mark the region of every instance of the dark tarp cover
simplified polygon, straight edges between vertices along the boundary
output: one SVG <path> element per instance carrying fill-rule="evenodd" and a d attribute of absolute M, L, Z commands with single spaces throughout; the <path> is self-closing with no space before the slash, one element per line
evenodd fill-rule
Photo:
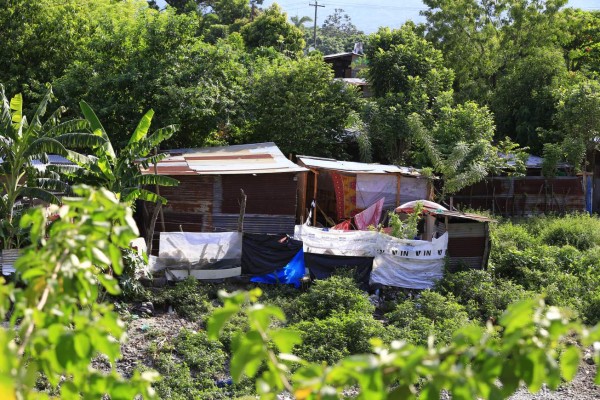
<path fill-rule="evenodd" d="M 261 275 L 271 273 L 284 267 L 294 258 L 303 245 L 301 241 L 295 240 L 283 235 L 275 235 L 244 233 L 243 237 L 241 265 L 242 267 L 242 274 L 255 275 Z"/>
<path fill-rule="evenodd" d="M 345 256 L 322 254 L 305 253 L 305 265 L 310 269 L 311 278 L 316 279 L 326 279 L 335 273 L 338 269 L 343 268 L 347 269 L 354 268 L 354 278 L 358 283 L 360 288 L 367 291 L 369 287 L 369 280 L 373 264 L 373 257 L 367 257 Z"/>
<path fill-rule="evenodd" d="M 271 273 L 252 277 L 250 281 L 259 283 L 280 284 L 292 284 L 298 289 L 301 285 L 301 281 L 305 273 L 304 253 L 301 247 L 295 256 L 286 266 Z"/>

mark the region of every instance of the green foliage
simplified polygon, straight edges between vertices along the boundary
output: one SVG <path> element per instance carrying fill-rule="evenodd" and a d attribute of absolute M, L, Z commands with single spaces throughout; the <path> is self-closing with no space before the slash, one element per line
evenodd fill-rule
<path fill-rule="evenodd" d="M 492 142 L 494 134 L 493 116 L 486 107 L 481 107 L 471 101 L 455 107 L 442 107 L 440 119 L 435 122 L 430 130 L 426 128 L 422 118 L 416 113 L 408 116 L 408 126 L 424 150 L 435 172 L 443 177 L 441 198 L 445 199 L 446 195 L 454 193 L 483 179 L 491 173 L 497 173 L 507 169 L 513 174 L 523 173 L 525 166 L 523 160 L 525 154 L 507 139 L 495 147 Z M 498 156 L 501 150 L 510 150 L 513 154 L 502 157 Z M 520 166 L 520 172 L 514 169 Z M 508 165 L 512 160 L 513 166 Z"/>
<path fill-rule="evenodd" d="M 189 278 L 179 282 L 173 287 L 165 288 L 157 297 L 155 301 L 161 305 L 169 305 L 173 306 L 175 311 L 181 316 L 191 321 L 201 321 L 205 316 L 209 314 L 212 309 L 212 305 L 206 292 L 202 290 L 201 286 L 195 278 Z"/>
<path fill-rule="evenodd" d="M 95 154 L 91 163 L 79 163 L 79 167 L 72 172 L 72 178 L 97 186 L 105 188 L 115 193 L 120 201 L 133 205 L 136 200 L 166 203 L 166 199 L 143 186 L 175 186 L 179 183 L 176 179 L 163 175 L 149 174 L 143 175 L 139 168 L 149 169 L 151 165 L 167 157 L 165 153 L 149 156 L 161 143 L 171 137 L 177 129 L 174 125 L 159 129 L 150 135 L 148 133 L 154 112 L 150 110 L 143 116 L 129 139 L 128 143 L 119 151 L 117 156 L 109 137 L 95 113 L 88 104 L 82 101 L 80 107 L 90 127 L 93 135 L 102 139 L 92 148 Z M 71 140 L 73 145 L 83 146 L 87 144 L 74 139 Z"/>
<path fill-rule="evenodd" d="M 451 293 L 446 297 L 438 293 L 426 290 L 420 293 L 416 299 L 408 299 L 397 305 L 395 309 L 385 315 L 390 324 L 400 329 L 400 337 L 415 345 L 427 345 L 430 336 L 434 336 L 434 344 L 446 344 L 450 342 L 454 332 L 460 328 L 472 324 L 464 307 L 457 303 Z"/>
<path fill-rule="evenodd" d="M 349 277 L 339 276 L 333 276 L 328 279 L 315 281 L 308 291 L 299 295 L 294 303 L 295 309 L 290 317 L 294 321 L 324 319 L 335 314 L 346 314 L 350 313 L 365 314 L 372 314 L 375 309 L 364 292 L 359 289 L 353 279 Z"/>
<path fill-rule="evenodd" d="M 542 242 L 551 245 L 558 246 L 571 245 L 582 251 L 590 249 L 591 247 L 600 245 L 600 220 L 587 214 L 576 214 L 566 216 L 562 218 L 556 218 L 549 221 L 540 233 Z"/>
<path fill-rule="evenodd" d="M 83 141 L 89 140 L 89 135 L 81 133 L 70 133 L 70 129 L 76 129 L 82 126 L 81 121 L 70 121 L 60 125 L 60 118 L 65 109 L 60 107 L 50 115 L 46 121 L 42 121 L 52 96 L 50 87 L 29 120 L 25 114 L 23 96 L 17 93 L 9 102 L 4 92 L 4 88 L 0 83 L 0 173 L 4 178 L 0 183 L 0 215 L 2 219 L 2 242 L 5 249 L 12 248 L 18 240 L 19 227 L 13 220 L 17 199 L 36 199 L 55 204 L 59 202 L 53 191 L 68 191 L 68 186 L 55 171 L 38 171 L 33 164 L 34 160 L 47 161 L 49 153 L 58 154 L 83 165 L 89 162 L 88 158 L 66 148 L 66 137 L 73 137 Z"/>
<path fill-rule="evenodd" d="M 412 213 L 408 214 L 403 222 L 398 213 L 392 212 L 388 213 L 389 219 L 389 225 L 391 229 L 390 235 L 397 238 L 413 240 L 418 235 L 418 224 L 422 217 L 423 206 L 423 202 L 417 202 Z"/>
<path fill-rule="evenodd" d="M 216 386 L 217 379 L 221 379 L 226 376 L 225 372 L 226 356 L 220 343 L 208 339 L 206 332 L 194 332 L 184 329 L 174 338 L 172 348 L 163 348 L 154 361 L 155 366 L 164 378 L 155 385 L 158 396 L 165 399 L 216 398 L 225 398 L 226 393 Z"/>
<path fill-rule="evenodd" d="M 135 251 L 130 248 L 122 250 L 123 256 L 123 271 L 119 278 L 119 283 L 122 290 L 122 296 L 124 299 L 136 301 L 146 299 L 149 295 L 147 289 L 141 284 L 140 279 L 143 278 L 147 278 L 151 276 L 148 266 L 148 261 L 146 256 L 141 256 Z"/>
<path fill-rule="evenodd" d="M 232 361 L 232 378 L 238 382 L 244 374 L 254 378 L 261 363 L 266 362 L 266 370 L 257 380 L 257 391 L 264 399 L 273 399 L 284 389 L 301 399 L 340 398 L 344 388 L 359 387 L 358 399 L 416 398 L 416 385 L 421 386 L 420 396 L 426 398 L 439 398 L 441 390 L 447 390 L 453 398 L 462 399 L 507 397 L 524 384 L 533 392 L 538 391 L 545 382 L 551 390 L 557 388 L 562 379 L 570 380 L 575 376 L 581 355 L 579 348 L 571 344 L 559 344 L 567 336 L 576 332 L 585 345 L 600 338 L 598 329 L 588 331 L 578 323 L 569 321 L 569 314 L 555 307 L 548 307 L 539 299 L 524 301 L 510 306 L 500 319 L 501 335 L 490 325 L 485 329 L 469 326 L 458 331 L 446 347 L 418 346 L 396 341 L 387 347 L 379 340 L 373 340 L 373 353 L 346 357 L 334 365 L 310 363 L 288 353 L 298 341 L 298 337 L 290 335 L 288 331 L 269 329 L 271 318 L 281 319 L 280 310 L 265 307 L 256 303 L 259 291 L 249 293 L 223 294 L 225 305 L 209 320 L 209 335 L 215 338 L 228 317 L 242 311 L 247 315 L 253 330 L 239 336 L 240 346 L 236 347 Z M 299 363 L 301 367 L 293 375 L 293 387 L 288 378 L 289 362 Z M 280 354 L 266 347 L 272 337 Z M 560 349 L 563 353 L 558 363 Z M 243 306 L 249 300 L 251 305 Z"/>
<path fill-rule="evenodd" d="M 326 17 L 321 27 L 317 28 L 317 44 L 316 49 L 325 55 L 353 51 L 355 43 L 360 42 L 364 42 L 367 38 L 365 34 L 361 31 L 353 24 L 349 15 L 345 13 L 343 9 L 335 8 L 333 13 Z M 313 30 L 307 29 L 305 35 L 305 40 L 309 45 L 313 46 Z"/>
<path fill-rule="evenodd" d="M 524 290 L 522 286 L 506 279 L 494 279 L 492 275 L 487 271 L 477 270 L 466 270 L 468 271 L 451 272 L 446 272 L 441 280 L 436 282 L 435 290 L 446 296 L 451 295 L 455 298 L 457 302 L 464 306 L 470 319 L 479 321 L 484 323 L 489 320 L 497 320 L 508 307 L 512 303 L 534 297 L 534 293 Z"/>
<path fill-rule="evenodd" d="M 123 267 L 120 248 L 128 246 L 130 241 L 138 234 L 130 209 L 120 204 L 113 194 L 105 190 L 94 191 L 86 187 L 79 187 L 74 190 L 82 198 L 64 198 L 62 207 L 50 208 L 61 217 L 49 225 L 44 209 L 36 209 L 21 218 L 21 226 L 30 228 L 31 244 L 14 264 L 21 283 L 18 287 L 13 283 L 0 285 L 0 316 L 10 324 L 0 330 L 0 346 L 3 356 L 0 362 L 0 391 L 4 398 L 36 398 L 34 388 L 38 372 L 42 372 L 53 389 L 60 389 L 60 398 L 75 399 L 83 395 L 92 398 L 100 398 L 105 395 L 115 398 L 133 398 L 139 394 L 149 399 L 154 393 L 149 384 L 156 377 L 152 372 L 136 373 L 127 381 L 114 370 L 115 361 L 120 357 L 120 341 L 124 340 L 125 328 L 112 307 L 97 301 L 99 292 L 104 290 L 113 295 L 119 293 L 120 288 L 112 273 L 121 274 Z M 112 365 L 111 372 L 105 373 L 91 367 L 91 359 L 104 355 Z M 8 317 L 9 303 L 14 303 Z"/>
<path fill-rule="evenodd" d="M 386 329 L 382 323 L 374 319 L 372 315 L 368 313 L 352 311 L 346 313 L 339 311 L 321 319 L 305 320 L 288 327 L 301 333 L 303 343 L 295 348 L 295 354 L 310 362 L 334 364 L 343 358 L 353 354 L 369 352 L 371 348 L 370 339 L 385 336 Z"/>
<path fill-rule="evenodd" d="M 345 131 L 347 119 L 351 112 L 358 104 L 358 95 L 354 89 L 338 81 L 332 81 L 333 73 L 330 67 L 321 60 L 320 56 L 305 57 L 297 60 L 292 60 L 278 56 L 268 64 L 266 59 L 259 59 L 251 99 L 248 106 L 247 124 L 244 129 L 247 133 L 244 138 L 246 142 L 274 141 L 284 154 L 308 154 L 327 157 L 332 156 L 345 158 L 343 146 L 340 145 Z"/>
<path fill-rule="evenodd" d="M 261 14 L 252 22 L 242 27 L 240 32 L 248 48 L 272 47 L 280 51 L 293 55 L 303 49 L 305 45 L 302 30 L 287 21 L 287 14 L 283 12 L 281 8 L 278 4 L 274 3 Z"/>

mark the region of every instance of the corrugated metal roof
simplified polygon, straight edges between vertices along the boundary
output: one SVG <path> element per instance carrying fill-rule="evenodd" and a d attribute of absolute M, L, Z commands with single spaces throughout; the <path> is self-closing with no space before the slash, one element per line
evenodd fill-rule
<path fill-rule="evenodd" d="M 367 81 L 365 79 L 361 78 L 334 78 L 334 80 L 339 80 L 352 85 L 361 86 L 368 85 Z"/>
<path fill-rule="evenodd" d="M 453 218 L 457 218 L 473 220 L 479 222 L 495 222 L 495 220 L 485 216 L 476 214 L 468 213 L 463 213 L 458 211 L 442 210 L 438 210 L 432 215 L 440 215 L 449 217 Z"/>
<path fill-rule="evenodd" d="M 232 174 L 257 174 L 291 172 L 304 172 L 308 170 L 299 166 L 288 160 L 273 142 L 250 144 L 194 149 L 177 149 L 165 151 L 171 155 L 157 164 L 157 171 L 158 175 L 206 175 L 211 174 L 215 175 Z M 154 166 L 146 170 L 142 169 L 143 174 L 154 174 Z"/>
<path fill-rule="evenodd" d="M 408 176 L 419 177 L 423 175 L 416 169 L 411 167 L 400 167 L 392 165 L 387 165 L 346 161 L 340 161 L 333 159 L 305 156 L 298 156 L 298 160 L 305 166 L 310 168 L 336 170 L 336 171 L 352 173 L 378 174 L 387 173 L 396 173 Z"/>
<path fill-rule="evenodd" d="M 337 53 L 325 55 L 323 57 L 325 60 L 342 57 L 350 56 L 354 55 L 358 55 L 362 56 L 363 55 L 352 52 L 340 52 L 342 53 Z"/>

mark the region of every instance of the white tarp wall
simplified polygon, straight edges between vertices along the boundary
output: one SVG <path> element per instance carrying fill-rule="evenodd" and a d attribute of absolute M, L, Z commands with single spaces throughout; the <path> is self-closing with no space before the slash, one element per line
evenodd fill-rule
<path fill-rule="evenodd" d="M 375 246 L 377 242 L 379 234 L 374 231 L 325 231 L 321 229 L 304 225 L 296 225 L 294 238 L 303 241 L 303 249 L 305 253 L 322 254 L 344 256 L 367 257 L 374 257 Z"/>
<path fill-rule="evenodd" d="M 295 231 L 295 238 L 304 242 L 304 253 L 337 255 L 342 256 L 374 257 L 373 267 L 370 282 L 390 286 L 414 289 L 426 289 L 432 287 L 435 281 L 442 278 L 444 265 L 448 244 L 448 234 L 446 233 L 440 237 L 431 241 L 398 239 L 391 236 L 373 231 L 327 231 L 305 225 L 297 225 Z"/>
<path fill-rule="evenodd" d="M 438 238 L 434 238 L 432 242 L 419 240 L 404 240 L 381 234 L 377 244 L 376 255 L 374 260 L 370 283 L 413 289 L 427 289 L 432 287 L 436 280 L 442 279 L 443 273 L 444 259 L 447 253 L 448 241 L 448 234 L 446 233 Z"/>
<path fill-rule="evenodd" d="M 357 174 L 356 187 L 356 207 L 362 209 L 369 207 L 383 197 L 385 199 L 383 208 L 386 209 L 394 208 L 397 200 L 397 196 L 398 176 L 395 174 Z"/>
<path fill-rule="evenodd" d="M 166 279 L 184 279 L 192 275 L 198 279 L 221 279 L 241 275 L 242 232 L 209 233 L 199 232 L 160 232 L 159 254 L 153 265 L 153 273 L 167 268 Z"/>
<path fill-rule="evenodd" d="M 429 187 L 428 183 L 428 179 L 424 178 L 417 178 L 402 176 L 400 182 L 400 190 L 399 203 L 403 204 L 407 202 L 416 200 L 429 199 L 429 195 L 428 191 Z"/>
<path fill-rule="evenodd" d="M 385 198 L 384 205 L 384 209 L 396 208 L 396 203 L 403 204 L 409 201 L 424 199 L 429 199 L 428 187 L 428 179 L 405 176 L 399 176 L 396 174 L 362 174 L 358 173 L 356 181 L 356 207 L 363 209 L 368 207 L 374 203 L 382 197 Z M 398 179 L 400 184 L 399 194 L 397 194 L 398 188 Z"/>

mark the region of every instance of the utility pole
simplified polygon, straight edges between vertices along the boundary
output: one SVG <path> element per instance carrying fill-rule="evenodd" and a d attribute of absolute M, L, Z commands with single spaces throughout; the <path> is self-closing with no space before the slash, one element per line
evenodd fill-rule
<path fill-rule="evenodd" d="M 314 4 L 310 4 L 309 2 L 309 6 L 311 6 L 315 7 L 315 11 L 314 24 L 313 37 L 314 47 L 316 50 L 317 44 L 316 38 L 317 20 L 317 13 L 318 7 L 325 7 L 324 5 L 320 5 L 318 4 L 318 0 L 315 0 Z"/>

